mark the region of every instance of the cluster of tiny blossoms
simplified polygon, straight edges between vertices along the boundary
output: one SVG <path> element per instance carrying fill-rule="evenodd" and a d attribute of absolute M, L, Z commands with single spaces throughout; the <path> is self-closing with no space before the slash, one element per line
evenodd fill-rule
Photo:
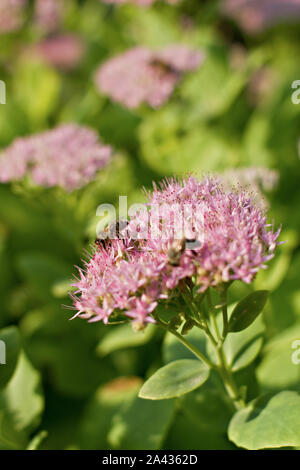
<path fill-rule="evenodd" d="M 245 167 L 230 169 L 219 176 L 226 189 L 229 188 L 233 185 L 239 185 L 246 188 L 253 194 L 255 201 L 263 207 L 267 209 L 268 204 L 264 197 L 264 193 L 272 191 L 278 184 L 279 180 L 279 175 L 278 171 L 263 167 L 258 167 L 254 166 L 252 167 Z"/>
<path fill-rule="evenodd" d="M 84 54 L 84 44 L 82 40 L 79 36 L 72 34 L 59 34 L 44 39 L 36 45 L 30 51 L 30 53 L 34 53 L 45 62 L 55 67 L 66 70 L 72 69 L 78 65 Z"/>
<path fill-rule="evenodd" d="M 24 10 L 27 0 L 1 0 L 0 5 L 0 33 L 7 33 L 19 29 L 22 23 L 24 16 Z"/>
<path fill-rule="evenodd" d="M 226 15 L 235 19 L 245 31 L 252 34 L 261 32 L 267 27 L 274 25 L 272 24 L 282 23 L 288 21 L 297 21 L 300 17 L 300 0 L 223 0 L 223 10 Z"/>
<path fill-rule="evenodd" d="M 149 322 L 155 322 L 155 310 L 159 302 L 175 298 L 186 283 L 195 285 L 199 293 L 235 280 L 240 280 L 246 283 L 252 282 L 259 269 L 266 267 L 266 262 L 272 258 L 276 248 L 279 231 L 275 232 L 267 225 L 265 212 L 255 205 L 246 191 L 233 189 L 229 191 L 225 191 L 217 178 L 207 178 L 201 181 L 193 177 L 182 180 L 166 180 L 158 188 L 155 184 L 153 192 L 147 194 L 147 210 L 140 210 L 130 218 L 126 227 L 121 230 L 115 238 L 97 246 L 91 258 L 86 262 L 85 269 L 79 269 L 80 276 L 73 285 L 76 289 L 73 298 L 77 316 L 94 321 L 108 322 L 112 313 L 121 313 L 132 319 L 135 327 L 141 327 Z M 183 218 L 178 217 L 180 213 L 184 214 Z"/>
<path fill-rule="evenodd" d="M 46 32 L 51 32 L 59 27 L 61 22 L 63 7 L 63 0 L 36 0 L 35 9 L 35 19 L 36 23 L 40 28 Z"/>
<path fill-rule="evenodd" d="M 34 23 L 45 32 L 51 32 L 60 26 L 63 9 L 63 0 L 35 0 L 34 7 Z M 29 0 L 0 0 L 0 33 L 6 33 L 18 30 L 22 27 L 25 16 L 25 9 L 29 4 Z"/>
<path fill-rule="evenodd" d="M 196 69 L 202 63 L 204 56 L 202 52 L 197 50 L 193 50 L 183 45 L 171 45 L 159 51 L 154 51 L 144 47 L 135 47 L 120 55 L 109 60 L 100 67 L 96 74 L 96 83 L 99 90 L 129 108 L 135 108 L 142 103 L 146 103 L 155 108 L 160 106 L 167 101 L 181 77 L 183 72 Z"/>
<path fill-rule="evenodd" d="M 22 180 L 27 175 L 35 184 L 47 187 L 60 186 L 69 191 L 82 187 L 95 178 L 96 172 L 108 163 L 112 152 L 111 147 L 102 144 L 97 135 L 92 129 L 74 124 L 64 124 L 52 130 L 31 136 L 17 139 L 0 154 L 0 183 Z"/>

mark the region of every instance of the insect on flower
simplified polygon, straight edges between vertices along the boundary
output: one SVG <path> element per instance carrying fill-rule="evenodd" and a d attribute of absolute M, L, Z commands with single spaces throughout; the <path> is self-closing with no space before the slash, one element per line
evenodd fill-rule
<path fill-rule="evenodd" d="M 179 240 L 175 240 L 171 245 L 167 253 L 168 259 L 168 263 L 172 266 L 179 266 L 181 257 L 183 253 L 187 250 L 191 250 L 195 255 L 194 249 L 202 245 L 195 239 L 194 239 L 183 238 Z"/>
<path fill-rule="evenodd" d="M 72 285 L 78 290 L 73 300 L 78 316 L 93 321 L 102 321 L 107 323 L 110 316 L 121 311 L 137 325 L 150 323 L 155 321 L 154 311 L 158 305 L 180 294 L 177 287 L 184 283 L 189 285 L 198 294 L 203 294 L 210 288 L 218 288 L 222 285 L 228 286 L 231 281 L 239 280 L 248 284 L 253 281 L 258 271 L 265 268 L 267 262 L 274 256 L 278 241 L 280 230 L 273 231 L 267 223 L 266 215 L 244 189 L 225 190 L 216 178 L 206 178 L 199 180 L 193 176 L 181 180 L 171 179 L 154 188 L 147 196 L 149 203 L 162 208 L 162 217 L 163 236 L 157 237 L 157 231 L 148 231 L 146 239 L 137 229 L 149 220 L 138 212 L 130 218 L 128 227 L 122 231 L 123 224 L 117 226 L 112 239 L 108 240 L 110 229 L 106 228 L 104 241 L 100 232 L 96 242 L 99 246 L 87 264 L 85 270 L 80 270 L 80 279 Z M 173 201 L 187 214 L 184 227 L 174 216 Z M 188 212 L 187 202 L 195 209 Z M 99 304 L 99 297 L 106 299 Z M 136 239 L 137 232 L 141 236 Z"/>
<path fill-rule="evenodd" d="M 175 68 L 170 64 L 165 63 L 161 60 L 158 58 L 154 57 L 153 59 L 149 61 L 150 66 L 152 66 L 155 71 L 162 74 L 167 73 L 175 73 L 177 72 Z"/>
<path fill-rule="evenodd" d="M 185 250 L 186 244 L 185 238 L 180 240 L 177 240 L 173 242 L 167 253 L 168 261 L 168 263 L 172 266 L 178 266 L 180 262 L 181 257 Z"/>
<path fill-rule="evenodd" d="M 109 244 L 110 246 L 110 240 L 113 239 L 120 239 L 121 232 L 126 228 L 128 224 L 128 220 L 120 220 L 116 222 L 112 222 L 108 225 L 107 225 L 103 231 L 99 232 L 95 241 L 95 244 L 104 248 L 106 248 Z"/>

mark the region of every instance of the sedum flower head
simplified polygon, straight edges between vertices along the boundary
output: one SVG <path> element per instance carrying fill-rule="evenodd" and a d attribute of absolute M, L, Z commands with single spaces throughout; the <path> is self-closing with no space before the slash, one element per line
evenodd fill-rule
<path fill-rule="evenodd" d="M 72 69 L 77 66 L 82 58 L 84 51 L 84 44 L 80 37 L 72 34 L 61 34 L 46 38 L 36 45 L 33 51 L 47 63 L 55 67 L 66 70 Z"/>
<path fill-rule="evenodd" d="M 91 321 L 103 320 L 106 324 L 113 313 L 121 313 L 132 319 L 135 325 L 139 326 L 155 321 L 155 310 L 159 303 L 168 300 L 176 300 L 185 285 L 194 286 L 199 293 L 204 292 L 210 287 L 215 288 L 235 280 L 251 283 L 259 270 L 265 268 L 267 263 L 274 255 L 279 231 L 275 232 L 267 224 L 266 216 L 263 210 L 255 205 L 248 193 L 243 190 L 225 190 L 216 178 L 208 178 L 200 181 L 192 176 L 182 180 L 166 180 L 159 186 L 154 185 L 153 191 L 147 194 L 147 210 L 141 210 L 129 219 L 127 226 L 123 228 L 114 239 L 105 242 L 96 247 L 92 257 L 85 265 L 85 269 L 79 269 L 80 277 L 74 284 L 76 291 L 73 297 L 76 314 Z M 183 218 L 178 217 L 180 213 L 184 214 Z"/>
<path fill-rule="evenodd" d="M 202 52 L 180 45 L 173 45 L 158 51 L 154 51 L 144 47 L 135 47 L 120 55 L 109 60 L 100 67 L 96 74 L 96 84 L 100 91 L 129 108 L 135 108 L 142 103 L 146 103 L 155 108 L 160 106 L 167 101 L 181 77 L 183 72 L 195 69 L 200 65 L 204 57 Z"/>
<path fill-rule="evenodd" d="M 245 188 L 253 194 L 257 203 L 262 205 L 262 207 L 268 208 L 268 204 L 264 197 L 264 193 L 270 192 L 277 187 L 279 180 L 279 175 L 278 171 L 263 167 L 242 167 L 228 170 L 219 176 L 226 188 L 230 188 L 234 185 L 239 185 Z"/>
<path fill-rule="evenodd" d="M 6 33 L 11 32 L 17 30 L 21 27 L 23 21 L 24 15 L 24 10 L 27 0 L 1 0 L 0 5 L 0 33 Z"/>
<path fill-rule="evenodd" d="M 59 27 L 61 22 L 62 17 L 63 5 L 63 0 L 36 0 L 35 7 L 35 20 L 37 24 L 40 28 L 46 32 L 51 32 Z"/>
<path fill-rule="evenodd" d="M 60 186 L 69 191 L 82 187 L 95 178 L 97 171 L 107 164 L 111 155 L 111 147 L 102 144 L 97 135 L 92 129 L 74 124 L 66 124 L 45 132 L 32 136 L 17 139 L 0 154 L 0 183 L 21 180 L 28 175 L 35 184 L 47 187 Z"/>

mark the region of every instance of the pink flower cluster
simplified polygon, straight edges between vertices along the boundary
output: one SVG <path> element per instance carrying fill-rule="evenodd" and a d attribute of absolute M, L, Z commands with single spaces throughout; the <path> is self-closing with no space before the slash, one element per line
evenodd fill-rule
<path fill-rule="evenodd" d="M 61 21 L 63 9 L 63 0 L 35 0 L 34 9 L 34 18 L 35 22 L 40 28 L 46 32 L 51 32 L 56 29 L 57 29 Z M 29 4 L 28 0 L 0 0 L 0 33 L 6 33 L 20 29 L 23 23 L 25 14 L 25 7 Z"/>
<path fill-rule="evenodd" d="M 264 193 L 272 191 L 278 184 L 279 180 L 279 173 L 278 171 L 263 167 L 241 167 L 228 170 L 219 176 L 225 188 L 232 188 L 232 186 L 238 185 L 243 187 L 251 193 L 255 199 L 255 201 L 263 207 L 267 208 L 268 205 L 264 198 Z"/>
<path fill-rule="evenodd" d="M 283 23 L 287 21 L 296 21 L 300 19 L 300 0 L 224 0 L 223 11 L 227 16 L 231 17 L 239 23 L 243 29 L 249 33 L 257 33 L 262 31 L 267 27 L 271 26 L 278 23 Z"/>
<path fill-rule="evenodd" d="M 20 28 L 22 24 L 24 16 L 24 10 L 27 0 L 1 0 L 0 5 L 0 33 L 7 33 L 16 30 Z"/>
<path fill-rule="evenodd" d="M 277 170 L 273 170 L 265 167 L 258 167 L 254 166 L 252 167 L 241 167 L 233 169 L 228 170 L 222 174 L 222 178 L 224 182 L 227 182 L 227 184 L 239 184 L 243 186 L 248 186 L 254 193 L 259 190 L 270 191 L 276 187 L 278 183 L 279 178 L 279 174 Z"/>
<path fill-rule="evenodd" d="M 95 178 L 97 171 L 107 164 L 111 155 L 111 147 L 102 144 L 97 135 L 92 129 L 74 124 L 67 124 L 36 135 L 17 139 L 0 154 L 0 182 L 5 182 L 21 180 L 27 175 L 35 184 L 47 187 L 60 186 L 69 191 L 82 187 Z"/>
<path fill-rule="evenodd" d="M 63 0 L 36 0 L 35 7 L 35 20 L 39 27 L 45 31 L 50 32 L 56 29 L 60 25 L 62 14 L 63 4 Z"/>
<path fill-rule="evenodd" d="M 160 106 L 167 101 L 181 77 L 183 72 L 196 69 L 202 62 L 204 58 L 204 54 L 200 51 L 191 49 L 182 45 L 172 45 L 159 51 L 155 51 L 142 47 L 137 47 L 109 60 L 100 67 L 96 74 L 96 83 L 100 91 L 106 94 L 116 101 L 121 103 L 129 108 L 135 108 L 144 102 L 155 108 Z"/>
<path fill-rule="evenodd" d="M 148 210 L 138 212 L 128 221 L 128 225 L 120 231 L 117 237 L 98 246 L 83 270 L 79 269 L 80 277 L 74 284 L 76 291 L 73 297 L 76 315 L 93 321 L 102 321 L 106 324 L 113 313 L 122 313 L 133 320 L 136 327 L 141 327 L 147 323 L 155 321 L 152 315 L 159 302 L 176 297 L 186 282 L 197 286 L 198 292 L 205 292 L 208 287 L 216 287 L 234 280 L 240 280 L 246 283 L 252 282 L 259 269 L 266 267 L 266 262 L 274 256 L 279 231 L 275 232 L 267 225 L 265 213 L 255 205 L 246 191 L 225 191 L 217 179 L 208 178 L 200 181 L 192 176 L 185 179 L 164 181 L 160 187 L 154 186 L 153 192 L 148 194 Z M 176 234 L 182 231 L 178 224 L 178 214 L 181 209 L 185 215 L 183 236 L 180 240 Z M 145 238 L 145 225 L 151 221 L 150 234 Z M 152 231 L 153 222 L 156 221 L 156 230 Z M 158 227 L 161 231 L 161 236 L 156 232 Z M 140 237 L 135 235 L 141 233 Z"/>
<path fill-rule="evenodd" d="M 46 62 L 51 65 L 58 68 L 67 70 L 75 68 L 82 58 L 84 51 L 84 44 L 79 36 L 68 34 L 62 34 L 60 35 L 52 36 L 43 40 L 36 45 L 33 51 Z"/>

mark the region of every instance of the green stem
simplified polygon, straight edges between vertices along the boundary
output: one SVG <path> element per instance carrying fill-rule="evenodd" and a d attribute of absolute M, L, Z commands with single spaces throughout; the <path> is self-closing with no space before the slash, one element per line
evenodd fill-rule
<path fill-rule="evenodd" d="M 244 401 L 241 396 L 238 388 L 236 384 L 230 367 L 227 363 L 226 356 L 223 348 L 226 337 L 228 333 L 227 295 L 227 290 L 225 287 L 221 293 L 222 312 L 223 320 L 223 333 L 221 339 L 215 316 L 215 310 L 211 300 L 209 291 L 207 296 L 209 308 L 209 313 L 212 325 L 213 325 L 218 339 L 217 343 L 210 333 L 208 328 L 207 334 L 215 349 L 218 360 L 217 369 L 223 381 L 228 394 L 232 401 L 235 409 L 239 409 L 245 406 Z"/>
<path fill-rule="evenodd" d="M 221 341 L 221 337 L 218 325 L 217 324 L 214 312 L 214 305 L 213 307 L 210 291 L 210 289 L 208 289 L 207 292 L 207 298 L 210 315 L 212 325 L 218 341 L 219 342 Z"/>
<path fill-rule="evenodd" d="M 228 333 L 228 322 L 227 303 L 227 288 L 223 288 L 220 294 L 221 303 L 222 307 L 223 325 L 222 342 L 224 342 L 226 337 Z"/>
<path fill-rule="evenodd" d="M 161 321 L 156 318 L 156 323 L 179 339 L 179 341 L 187 347 L 196 357 L 202 361 L 210 368 L 215 368 L 215 365 L 191 343 L 179 333 L 174 329 L 170 329 L 167 324 Z"/>
<path fill-rule="evenodd" d="M 227 287 L 224 287 L 220 293 L 221 299 L 221 304 L 223 319 L 223 333 L 221 337 L 215 316 L 215 307 L 213 306 L 209 291 L 209 289 L 207 295 L 209 310 L 209 316 L 216 335 L 216 339 L 211 331 L 207 320 L 204 315 L 200 315 L 200 313 L 195 311 L 195 306 L 193 302 L 193 298 L 189 299 L 184 295 L 183 296 L 185 301 L 189 306 L 193 314 L 197 316 L 202 322 L 201 327 L 205 332 L 208 338 L 212 344 L 216 352 L 218 362 L 216 365 L 203 354 L 199 350 L 174 328 L 170 328 L 168 324 L 163 322 L 156 317 L 155 318 L 157 324 L 172 334 L 188 349 L 199 359 L 207 365 L 211 369 L 217 370 L 224 384 L 224 386 L 231 400 L 231 405 L 233 410 L 238 410 L 246 406 L 238 388 L 235 382 L 230 366 L 228 365 L 223 347 L 228 331 L 227 297 Z M 200 328 L 200 324 L 196 326 Z"/>
<path fill-rule="evenodd" d="M 231 370 L 227 363 L 222 344 L 219 344 L 216 349 L 219 363 L 218 366 L 218 371 L 223 380 L 226 389 L 228 394 L 232 400 L 234 407 L 238 410 L 246 406 L 241 396 L 238 388 L 233 377 Z"/>

